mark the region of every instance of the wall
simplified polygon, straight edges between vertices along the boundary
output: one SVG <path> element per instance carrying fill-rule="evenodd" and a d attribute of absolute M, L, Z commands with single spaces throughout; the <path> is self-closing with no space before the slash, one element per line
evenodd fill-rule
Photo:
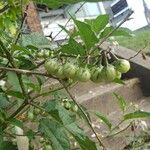
<path fill-rule="evenodd" d="M 132 16 L 133 19 L 124 23 L 123 27 L 126 27 L 132 30 L 136 30 L 143 27 L 147 25 L 147 22 L 145 17 L 143 4 L 142 0 L 127 0 L 128 3 L 130 8 L 134 11 L 134 14 Z"/>

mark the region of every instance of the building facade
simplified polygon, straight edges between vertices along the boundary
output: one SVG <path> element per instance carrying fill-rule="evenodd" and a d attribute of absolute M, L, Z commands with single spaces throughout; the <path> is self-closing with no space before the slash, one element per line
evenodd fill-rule
<path fill-rule="evenodd" d="M 109 14 L 110 18 L 110 24 L 114 26 L 116 26 L 119 22 L 123 20 L 128 13 L 131 8 L 134 12 L 133 16 L 132 14 L 132 19 L 124 23 L 122 27 L 124 27 L 128 28 L 133 31 L 141 28 L 148 25 L 148 23 L 150 16 L 150 9 L 147 4 L 150 4 L 150 0 L 111 0 L 113 1 L 108 1 L 96 3 L 85 3 L 83 6 L 83 3 L 80 3 L 73 5 L 64 6 L 56 10 L 50 10 L 47 12 L 39 11 L 39 14 L 44 34 L 46 36 L 52 35 L 55 39 L 56 40 L 61 40 L 65 38 L 66 37 L 66 33 L 64 32 L 60 32 L 62 33 L 58 35 L 60 36 L 56 36 L 61 29 L 58 24 L 64 26 L 70 17 L 69 14 L 81 20 L 84 20 L 84 18 L 94 18 L 99 15 L 102 14 Z M 69 29 L 69 30 L 73 28 L 73 23 L 71 20 L 67 25 L 67 29 Z"/>

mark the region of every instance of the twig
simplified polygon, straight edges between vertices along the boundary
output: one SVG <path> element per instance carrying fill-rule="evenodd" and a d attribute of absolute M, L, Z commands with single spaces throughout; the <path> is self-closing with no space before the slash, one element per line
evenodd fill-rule
<path fill-rule="evenodd" d="M 33 71 L 26 70 L 14 68 L 4 67 L 0 67 L 0 70 L 6 71 L 10 71 L 15 72 L 19 74 L 33 75 L 38 75 L 45 76 L 51 78 L 57 79 L 57 78 L 50 75 L 46 73 L 44 73 Z"/>
<path fill-rule="evenodd" d="M 53 42 L 55 40 L 53 39 L 57 39 L 56 38 L 63 30 L 62 28 L 52 39 Z M 85 2 L 81 4 L 79 8 L 75 11 L 75 14 L 81 9 L 86 2 Z M 71 20 L 71 18 L 69 18 L 69 19 L 64 26 L 65 28 Z"/>
<path fill-rule="evenodd" d="M 26 20 L 27 14 L 25 12 L 24 15 L 23 15 L 21 23 L 20 28 L 18 31 L 18 33 L 14 42 L 16 45 L 20 37 L 22 32 L 22 28 Z"/>
<path fill-rule="evenodd" d="M 133 56 L 132 56 L 127 60 L 130 60 L 134 58 L 140 54 L 147 46 L 147 44 Z"/>
<path fill-rule="evenodd" d="M 113 137 L 123 132 L 129 128 L 131 126 L 132 122 L 130 124 L 123 129 L 113 134 L 107 136 L 104 138 L 111 137 L 113 136 Z"/>
<path fill-rule="evenodd" d="M 69 90 L 63 82 L 59 80 L 59 81 L 64 87 L 64 88 L 70 97 L 73 101 L 78 107 L 84 116 L 88 124 L 95 135 L 100 145 L 101 146 L 102 146 L 104 150 L 107 150 L 105 146 L 102 142 L 98 135 L 97 134 L 94 128 L 93 127 L 90 119 L 86 113 L 82 108 L 80 105 L 79 103 L 78 105 L 78 101 L 77 103 L 75 99 Z"/>
<path fill-rule="evenodd" d="M 33 100 L 42 96 L 52 93 L 56 91 L 62 90 L 64 87 L 59 87 L 61 88 L 54 89 L 47 92 L 44 92 L 33 97 L 32 100 Z"/>

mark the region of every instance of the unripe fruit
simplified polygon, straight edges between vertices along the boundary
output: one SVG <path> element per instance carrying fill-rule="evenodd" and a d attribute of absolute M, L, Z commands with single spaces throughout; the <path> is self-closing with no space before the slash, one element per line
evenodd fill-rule
<path fill-rule="evenodd" d="M 64 106 L 68 111 L 71 107 L 71 106 L 70 102 L 66 102 L 65 104 L 64 102 Z"/>
<path fill-rule="evenodd" d="M 118 71 L 116 71 L 116 79 L 121 79 L 122 74 Z"/>
<path fill-rule="evenodd" d="M 43 53 L 42 52 L 38 52 L 37 55 L 37 57 L 42 58 L 43 58 Z"/>
<path fill-rule="evenodd" d="M 29 111 L 28 110 L 27 117 L 28 119 L 32 121 L 34 119 L 34 115 L 33 112 Z"/>
<path fill-rule="evenodd" d="M 101 71 L 103 67 L 98 67 L 96 68 L 95 66 L 93 69 L 92 67 L 91 74 L 91 81 L 95 82 L 96 83 L 100 82 L 102 80 L 100 76 Z"/>
<path fill-rule="evenodd" d="M 130 68 L 130 64 L 129 61 L 128 61 L 124 59 L 119 59 L 117 60 L 113 63 L 116 69 L 117 70 L 122 73 L 124 73 L 128 72 Z"/>
<path fill-rule="evenodd" d="M 113 81 L 116 77 L 116 71 L 114 67 L 115 66 L 113 66 L 109 64 L 106 66 L 104 66 L 101 72 L 101 75 L 100 75 L 104 82 L 105 81 Z"/>
<path fill-rule="evenodd" d="M 58 67 L 58 62 L 54 61 L 56 60 L 50 59 L 52 60 L 47 60 L 49 61 L 45 62 L 44 66 L 45 68 L 49 74 L 53 74 L 57 71 Z"/>
<path fill-rule="evenodd" d="M 45 145 L 44 150 L 52 150 L 52 149 L 51 145 Z"/>
<path fill-rule="evenodd" d="M 77 105 L 73 105 L 72 108 L 73 113 L 74 112 L 78 112 L 78 106 Z"/>
<path fill-rule="evenodd" d="M 48 50 L 45 50 L 44 52 L 44 56 L 45 58 L 49 57 L 50 53 Z"/>
<path fill-rule="evenodd" d="M 74 78 L 77 68 L 73 65 L 69 63 L 66 63 L 63 67 L 63 72 L 66 77 L 70 78 Z"/>
<path fill-rule="evenodd" d="M 90 71 L 86 68 L 79 68 L 76 73 L 76 77 L 79 81 L 84 82 L 89 81 L 91 76 Z"/>
<path fill-rule="evenodd" d="M 59 66 L 57 72 L 56 70 L 56 75 L 55 73 L 56 77 L 57 77 L 61 79 L 64 79 L 65 78 L 63 68 L 62 66 Z"/>
<path fill-rule="evenodd" d="M 40 115 L 41 110 L 37 108 L 34 109 L 34 114 L 38 115 L 39 113 Z"/>
<path fill-rule="evenodd" d="M 45 141 L 45 140 L 42 136 L 39 140 L 40 143 L 44 143 Z"/>

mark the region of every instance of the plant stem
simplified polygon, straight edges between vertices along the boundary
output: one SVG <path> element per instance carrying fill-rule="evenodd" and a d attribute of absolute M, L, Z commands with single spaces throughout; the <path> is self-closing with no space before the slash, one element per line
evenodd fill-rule
<path fill-rule="evenodd" d="M 45 76 L 51 78 L 58 79 L 48 74 L 39 72 L 26 70 L 14 68 L 4 67 L 0 67 L 0 70 L 8 71 L 12 71 L 17 73 L 18 74 L 34 75 L 38 75 Z"/>
<path fill-rule="evenodd" d="M 79 103 L 78 105 L 78 101 L 77 103 L 75 99 L 69 90 L 67 86 L 66 88 L 66 86 L 63 82 L 59 80 L 59 81 L 64 87 L 64 88 L 70 97 L 73 101 L 78 107 L 84 116 L 88 124 L 95 135 L 100 145 L 101 146 L 102 146 L 104 150 L 107 150 L 105 146 L 102 142 L 101 139 L 100 139 L 92 125 L 92 123 L 90 119 L 86 113 L 82 108 L 80 105 Z"/>
<path fill-rule="evenodd" d="M 109 137 L 113 137 L 123 132 L 128 129 L 131 125 L 133 123 L 131 123 L 123 129 L 113 134 L 106 136 L 105 138 Z"/>

